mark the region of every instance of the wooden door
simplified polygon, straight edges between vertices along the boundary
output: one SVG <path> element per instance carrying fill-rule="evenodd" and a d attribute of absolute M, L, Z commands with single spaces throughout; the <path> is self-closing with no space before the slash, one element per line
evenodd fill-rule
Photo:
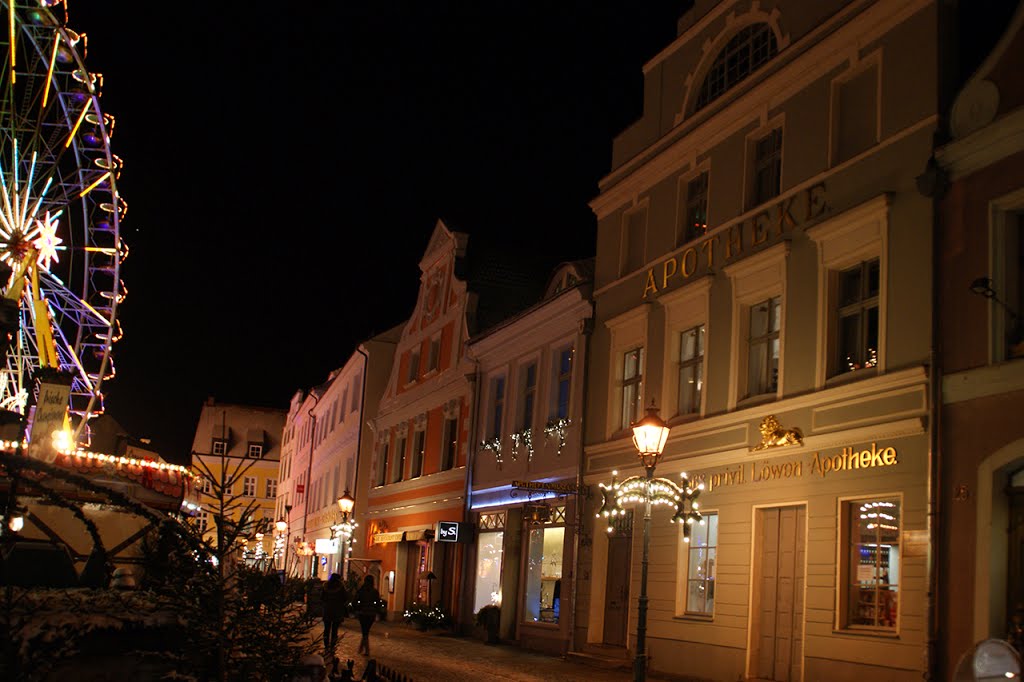
<path fill-rule="evenodd" d="M 806 510 L 804 506 L 758 509 L 758 522 L 755 526 L 757 547 L 755 571 L 755 650 L 753 658 L 754 674 L 757 679 L 781 682 L 800 681 L 802 670 L 804 572 L 806 541 Z"/>
<path fill-rule="evenodd" d="M 604 618 L 604 631 L 603 644 L 626 647 L 626 639 L 628 618 L 631 538 L 628 534 L 617 532 L 609 537 Z"/>

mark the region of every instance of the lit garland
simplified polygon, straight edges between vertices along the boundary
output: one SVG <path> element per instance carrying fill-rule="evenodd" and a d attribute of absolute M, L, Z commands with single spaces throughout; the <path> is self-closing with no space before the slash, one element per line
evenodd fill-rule
<path fill-rule="evenodd" d="M 490 450 L 494 452 L 495 456 L 495 462 L 499 469 L 502 467 L 503 461 L 501 451 L 501 439 L 499 435 L 492 438 L 481 442 L 480 448 L 484 450 Z"/>
<path fill-rule="evenodd" d="M 144 460 L 89 451 L 82 448 L 69 449 L 66 445 L 66 439 L 55 437 L 54 445 L 59 455 L 85 460 L 94 460 L 104 464 L 111 464 L 118 467 L 122 466 L 150 468 L 156 470 L 171 472 L 197 480 L 201 477 L 184 466 L 149 460 Z M 11 451 L 16 451 L 19 446 L 24 450 L 30 446 L 26 440 L 20 443 L 16 441 L 0 440 L 0 450 Z M 56 432 L 63 434 L 67 432 Z"/>
<path fill-rule="evenodd" d="M 599 483 L 603 496 L 602 505 L 595 517 L 613 518 L 626 513 L 621 504 L 635 504 L 649 501 L 651 505 L 664 505 L 674 507 L 676 511 L 670 522 L 684 524 L 684 541 L 689 542 L 690 526 L 696 523 L 704 525 L 705 521 L 698 510 L 699 504 L 695 501 L 704 488 L 704 484 L 691 485 L 686 473 L 681 473 L 681 484 L 664 478 L 647 478 L 643 476 L 631 476 L 620 482 L 617 478 L 618 472 L 614 470 L 611 484 Z M 615 529 L 609 524 L 608 529 L 609 534 Z"/>
<path fill-rule="evenodd" d="M 556 452 L 556 456 L 560 454 L 565 445 L 567 431 L 572 422 L 569 418 L 563 417 L 548 423 L 544 429 L 545 437 L 549 438 L 554 435 L 558 435 L 558 444 Z"/>
<path fill-rule="evenodd" d="M 534 451 L 532 440 L 532 429 L 528 427 L 519 432 L 511 433 L 510 437 L 513 443 L 513 449 L 512 451 L 513 461 L 516 461 L 516 455 L 524 444 L 528 455 L 528 462 L 532 462 Z"/>

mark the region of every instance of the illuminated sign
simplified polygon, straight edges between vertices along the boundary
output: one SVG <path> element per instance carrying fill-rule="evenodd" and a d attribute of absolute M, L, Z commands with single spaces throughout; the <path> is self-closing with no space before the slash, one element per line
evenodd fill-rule
<path fill-rule="evenodd" d="M 320 555 L 337 554 L 338 552 L 338 543 L 337 539 L 327 539 L 319 538 L 315 540 L 315 553 Z"/>
<path fill-rule="evenodd" d="M 575 483 L 550 483 L 534 481 L 528 481 L 514 480 L 512 483 L 512 488 L 527 490 L 534 490 L 549 491 L 564 494 L 579 494 L 579 489 Z"/>
<path fill-rule="evenodd" d="M 401 542 L 404 538 L 404 531 L 398 531 L 396 532 L 386 532 L 373 535 L 373 543 L 382 543 Z"/>
<path fill-rule="evenodd" d="M 459 542 L 460 526 L 459 522 L 440 521 L 438 525 L 437 542 Z"/>

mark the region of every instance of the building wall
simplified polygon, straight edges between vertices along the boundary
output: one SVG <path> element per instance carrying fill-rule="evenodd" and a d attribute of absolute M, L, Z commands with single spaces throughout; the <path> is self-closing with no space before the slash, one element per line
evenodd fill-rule
<path fill-rule="evenodd" d="M 927 641 L 928 377 L 931 329 L 932 206 L 914 182 L 930 157 L 937 117 L 937 12 L 933 3 L 823 3 L 793 1 L 762 6 L 733 2 L 701 5 L 680 23 L 682 36 L 645 66 L 645 117 L 615 140 L 612 172 L 601 182 L 601 194 L 590 203 L 598 218 L 595 330 L 592 339 L 585 441 L 588 484 L 640 473 L 628 426 L 653 399 L 673 429 L 658 474 L 674 479 L 681 472 L 735 482 L 704 491 L 701 507 L 719 512 L 718 600 L 711 618 L 688 616 L 679 597 L 687 574 L 677 528 L 659 511 L 652 522 L 648 645 L 654 669 L 682 674 L 676 662 L 687 659 L 686 674 L 720 680 L 757 675 L 761 621 L 757 556 L 762 510 L 793 505 L 806 511 L 804 584 L 793 593 L 803 604 L 791 677 L 806 679 L 849 679 L 871 673 L 885 679 L 912 679 L 923 671 Z M 903 558 L 897 623 L 872 632 L 845 624 L 845 502 L 900 499 L 899 533 L 908 555 Z M 840 372 L 838 275 L 878 258 L 878 330 L 873 361 L 866 353 L 860 370 Z M 715 56 L 740 29 L 762 22 L 770 26 L 779 54 L 699 111 L 695 97 Z M 599 521 L 582 559 L 590 578 L 580 584 L 580 636 L 592 644 L 604 642 L 609 539 Z M 748 381 L 750 321 L 763 300 L 780 299 L 778 384 L 759 394 Z M 697 324 L 704 324 L 703 387 L 695 412 L 680 409 L 681 333 Z M 776 128 L 782 133 L 778 195 L 758 202 L 754 195 L 756 143 Z M 893 463 L 820 476 L 814 461 L 885 447 L 898 453 Z M 683 237 L 690 179 L 708 172 L 706 231 Z M 645 364 L 633 414 L 623 419 L 626 351 L 643 347 Z M 768 415 L 803 435 L 803 445 L 758 450 L 760 426 Z M 640 525 L 632 528 L 630 605 L 639 593 Z M 636 613 L 630 608 L 627 648 L 635 647 Z M 630 225 L 642 225 L 642 239 L 630 239 Z M 764 470 L 771 481 L 755 480 Z"/>

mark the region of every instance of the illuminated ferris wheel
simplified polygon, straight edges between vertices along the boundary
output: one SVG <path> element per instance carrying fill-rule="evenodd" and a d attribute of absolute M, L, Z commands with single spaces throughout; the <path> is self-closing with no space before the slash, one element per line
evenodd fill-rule
<path fill-rule="evenodd" d="M 4 46 L 0 68 L 0 264 L 0 341 L 11 333 L 5 359 L 0 364 L 0 409 L 25 414 L 35 371 L 45 367 L 72 376 L 69 411 L 81 417 L 78 428 L 103 409 L 101 383 L 114 374 L 110 348 L 120 335 L 115 312 L 125 293 L 119 270 L 127 250 L 120 237 L 120 222 L 127 208 L 117 189 L 121 161 L 109 149 L 114 120 L 100 109 L 102 77 L 85 68 L 86 38 L 66 27 L 67 13 L 63 0 L 0 1 L 0 40 Z"/>

